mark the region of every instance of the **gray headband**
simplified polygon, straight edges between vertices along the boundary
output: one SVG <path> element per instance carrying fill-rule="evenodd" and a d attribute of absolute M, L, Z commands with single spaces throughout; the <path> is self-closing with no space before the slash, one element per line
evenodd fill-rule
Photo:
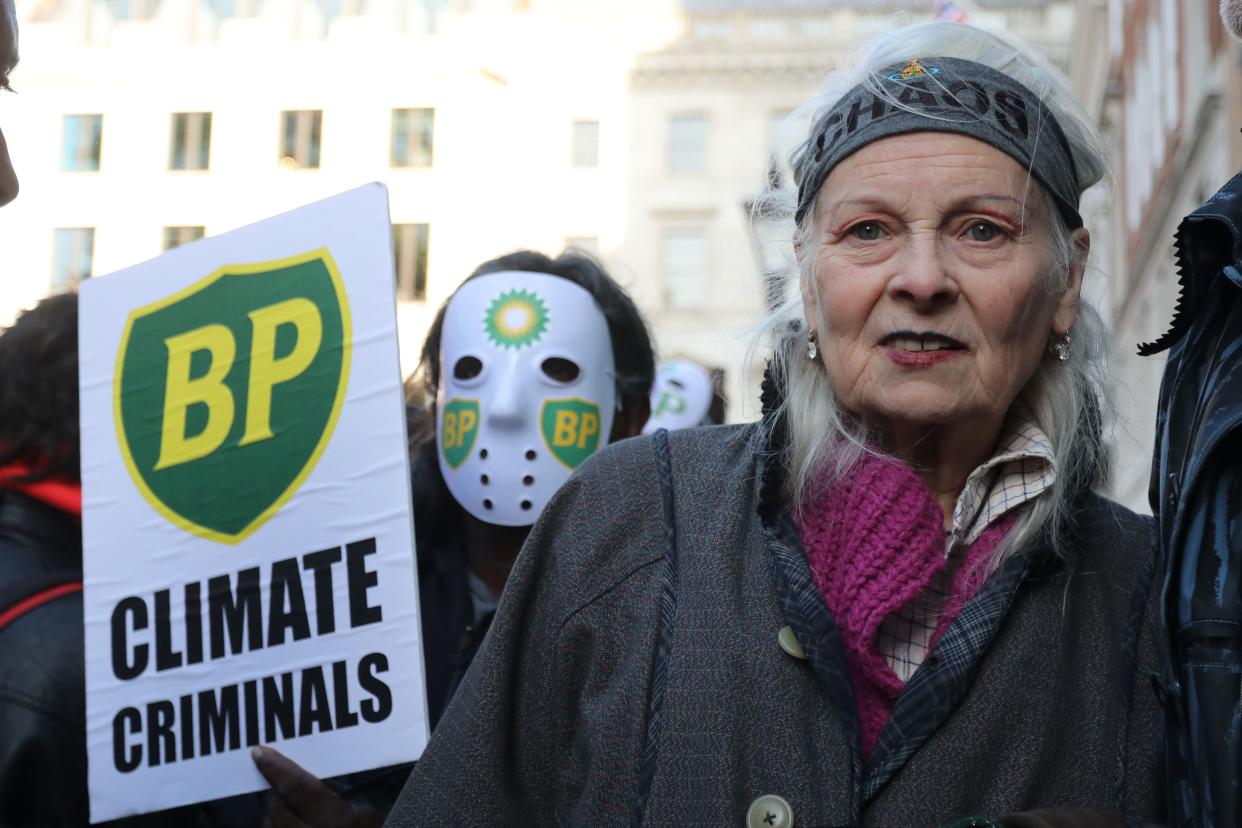
<path fill-rule="evenodd" d="M 1013 157 L 1049 192 L 1070 229 L 1082 227 L 1076 173 L 1068 142 L 1055 117 L 1033 93 L 1009 76 L 974 61 L 945 57 L 914 60 L 889 67 L 874 78 L 882 93 L 865 83 L 854 88 L 814 125 L 815 139 L 803 151 L 796 217 L 799 225 L 810 209 L 825 179 L 837 164 L 866 145 L 886 137 L 920 131 L 953 132 L 978 139 Z"/>

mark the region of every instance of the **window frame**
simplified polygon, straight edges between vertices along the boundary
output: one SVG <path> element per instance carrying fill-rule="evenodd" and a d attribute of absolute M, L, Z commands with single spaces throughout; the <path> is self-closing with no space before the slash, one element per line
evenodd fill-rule
<path fill-rule="evenodd" d="M 701 110 L 671 111 L 667 119 L 666 162 L 666 169 L 673 174 L 699 174 L 707 172 L 709 168 L 709 149 L 710 119 L 707 112 Z M 685 151 L 685 147 L 679 148 L 675 123 L 697 121 L 701 124 L 701 139 L 698 149 L 698 163 L 694 165 L 686 165 L 677 161 Z"/>
<path fill-rule="evenodd" d="M 711 256 L 709 226 L 705 224 L 679 224 L 663 228 L 660 235 L 660 275 L 663 306 L 671 310 L 686 311 L 694 311 L 706 309 L 708 305 L 707 298 L 710 285 Z M 669 244 L 678 237 L 688 238 L 695 237 L 702 243 L 702 269 L 698 277 L 701 281 L 701 289 L 692 303 L 676 300 L 675 296 L 684 291 L 684 279 L 680 280 L 681 290 L 675 290 L 671 287 L 673 283 Z"/>
<path fill-rule="evenodd" d="M 161 239 L 161 251 L 165 252 L 203 238 L 205 237 L 205 225 L 167 225 L 162 228 Z M 174 233 L 178 236 L 188 236 L 188 238 L 179 238 L 170 244 L 171 237 Z"/>
<path fill-rule="evenodd" d="M 389 137 L 389 166 L 396 169 L 428 169 L 434 166 L 435 148 L 435 133 L 436 111 L 434 107 L 401 107 L 391 109 Z M 404 152 L 398 153 L 398 126 L 401 122 L 406 129 Z M 420 124 L 415 116 L 420 113 L 425 116 Z M 426 152 L 425 159 L 420 156 L 422 151 Z"/>
<path fill-rule="evenodd" d="M 579 118 L 571 121 L 571 142 L 570 165 L 576 169 L 598 169 L 600 165 L 600 123 L 599 119 Z M 593 133 L 589 137 L 589 145 L 584 145 L 582 140 L 583 136 L 582 127 L 593 127 Z M 584 149 L 590 150 L 584 153 Z"/>
<path fill-rule="evenodd" d="M 289 109 L 281 111 L 278 158 L 280 166 L 287 169 L 312 170 L 320 169 L 322 165 L 323 127 L 323 109 Z M 301 131 L 304 119 L 310 121 L 309 132 L 304 141 Z M 302 149 L 306 150 L 310 156 L 305 162 L 297 156 Z M 292 135 L 290 128 L 292 122 Z"/>
<path fill-rule="evenodd" d="M 102 165 L 102 147 L 103 113 L 67 113 L 62 117 L 61 146 L 61 172 L 100 172 Z M 85 119 L 90 119 L 94 126 L 94 135 L 89 144 L 93 149 L 92 157 L 86 165 L 82 165 L 82 146 L 75 140 L 70 140 L 71 134 L 77 139 L 81 138 L 84 132 Z M 76 128 L 71 132 L 70 123 L 77 124 Z M 73 150 L 71 162 L 71 145 Z"/>
<path fill-rule="evenodd" d="M 403 222 L 392 224 L 393 257 L 394 261 L 394 286 L 398 301 L 411 302 L 426 302 L 429 265 L 430 243 L 430 222 Z M 413 242 L 414 250 L 413 257 L 408 266 L 408 271 L 402 256 L 405 244 Z M 407 228 L 409 236 L 408 242 L 406 236 Z"/>
<path fill-rule="evenodd" d="M 212 130 L 214 118 L 211 112 L 197 111 L 193 112 L 173 112 L 170 116 L 170 125 L 168 170 L 172 172 L 193 172 L 209 171 L 210 165 Z M 177 145 L 178 123 L 185 123 L 184 135 L 185 151 L 179 154 Z M 201 166 L 186 164 L 178 165 L 178 160 L 189 161 L 191 148 L 197 148 Z M 197 138 L 197 144 L 189 139 L 194 124 L 198 124 L 200 133 Z"/>
<path fill-rule="evenodd" d="M 96 228 L 83 226 L 53 227 L 53 243 L 52 266 L 50 277 L 50 288 L 52 292 L 60 292 L 74 289 L 79 284 L 93 275 L 93 261 L 96 238 Z M 85 273 L 71 273 L 69 267 L 73 262 L 62 260 L 61 251 L 77 246 L 78 250 L 71 250 L 71 255 L 75 254 L 80 255 L 81 249 L 85 248 Z M 72 237 L 67 234 L 83 234 L 86 242 L 85 246 L 61 242 Z M 60 273 L 62 269 L 66 271 L 63 278 Z"/>

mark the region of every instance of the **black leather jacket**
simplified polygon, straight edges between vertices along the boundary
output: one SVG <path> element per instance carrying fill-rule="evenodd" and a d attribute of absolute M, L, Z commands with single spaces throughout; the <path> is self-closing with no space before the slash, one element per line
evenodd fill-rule
<path fill-rule="evenodd" d="M 1139 348 L 1145 356 L 1169 348 L 1159 405 L 1150 501 L 1158 520 L 1165 580 L 1162 604 L 1166 640 L 1163 691 L 1168 717 L 1170 808 L 1173 825 L 1234 826 L 1242 824 L 1242 725 L 1238 713 L 1242 706 L 1239 677 L 1242 673 L 1242 177 L 1241 173 L 1180 224 L 1176 242 L 1182 289 L 1172 327 L 1159 341 Z"/>
<path fill-rule="evenodd" d="M 83 607 L 80 593 L 71 593 L 42 605 L 21 616 L 0 631 L 0 828 L 85 828 L 88 824 L 87 771 L 85 724 Z M 20 493 L 0 490 L 0 593 L 14 597 L 45 573 L 61 573 L 81 579 L 81 527 L 77 518 Z M 130 828 L 197 828 L 211 824 L 210 813 L 200 807 L 189 807 L 124 819 L 105 824 Z"/>
<path fill-rule="evenodd" d="M 16 619 L 0 633 L 0 826 L 75 826 L 87 824 L 82 605 L 80 592 L 53 600 Z M 81 578 L 81 532 L 77 519 L 19 493 L 0 491 L 0 591 L 6 595 L 4 610 L 41 574 L 60 572 Z"/>

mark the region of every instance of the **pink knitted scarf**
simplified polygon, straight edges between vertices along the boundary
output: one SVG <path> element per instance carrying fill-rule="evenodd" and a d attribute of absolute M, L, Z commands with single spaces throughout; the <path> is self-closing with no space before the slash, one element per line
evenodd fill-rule
<path fill-rule="evenodd" d="M 875 646 L 881 622 L 924 593 L 932 579 L 946 567 L 943 511 L 917 475 L 902 462 L 868 455 L 843 479 L 824 488 L 814 508 L 808 509 L 798 525 L 813 578 L 843 638 L 859 710 L 864 761 L 870 754 L 904 685 Z M 992 552 L 1013 523 L 1012 516 L 994 522 L 973 542 L 952 580 L 929 650 L 980 585 Z"/>

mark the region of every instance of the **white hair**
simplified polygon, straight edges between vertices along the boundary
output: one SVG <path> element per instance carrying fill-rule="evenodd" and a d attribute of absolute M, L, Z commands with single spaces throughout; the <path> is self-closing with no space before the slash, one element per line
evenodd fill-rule
<path fill-rule="evenodd" d="M 1228 30 L 1235 38 L 1242 39 L 1242 0 L 1220 0 L 1220 18 Z"/>
<path fill-rule="evenodd" d="M 0 0 L 0 89 L 9 89 L 9 75 L 15 67 L 18 61 L 18 25 L 15 6 L 13 0 Z"/>
<path fill-rule="evenodd" d="M 1084 487 L 1097 488 L 1106 483 L 1108 467 L 1102 424 L 1111 414 L 1109 347 L 1106 325 L 1090 302 L 1080 295 L 1078 316 L 1072 332 L 1069 361 L 1062 362 L 1047 354 L 1012 406 L 1047 435 L 1052 446 L 1057 479 L 1049 492 L 1029 503 L 994 558 L 998 564 L 1006 553 L 1041 535 L 1059 550 L 1067 528 L 1074 496 Z M 775 345 L 770 374 L 780 393 L 780 409 L 765 422 L 783 421 L 786 432 L 784 464 L 788 470 L 784 493 L 795 513 L 809 505 L 821 485 L 846 475 L 863 454 L 877 452 L 866 423 L 843 407 L 819 361 L 805 358 L 808 336 L 804 322 L 801 285 L 814 278 L 814 204 L 797 227 L 793 228 L 797 262 L 783 276 L 777 292 L 782 302 L 763 327 L 759 341 Z M 968 25 L 949 23 L 924 23 L 906 27 L 873 40 L 853 66 L 834 71 L 821 94 L 800 110 L 815 123 L 843 96 L 860 83 L 872 81 L 883 68 L 915 58 L 954 57 L 981 63 L 1013 78 L 1039 98 L 1058 121 L 1070 146 L 1080 193 L 1106 177 L 1107 167 L 1102 141 L 1060 74 L 1042 59 L 1009 40 Z M 1043 199 L 1048 237 L 1047 289 L 1059 296 L 1073 267 L 1085 267 L 1086 250 L 1079 247 L 1050 195 L 1032 178 L 1030 192 Z M 769 194 L 757 204 L 768 215 L 794 216 L 794 199 L 786 192 Z M 815 137 L 814 133 L 791 155 L 796 179 L 806 172 Z"/>

